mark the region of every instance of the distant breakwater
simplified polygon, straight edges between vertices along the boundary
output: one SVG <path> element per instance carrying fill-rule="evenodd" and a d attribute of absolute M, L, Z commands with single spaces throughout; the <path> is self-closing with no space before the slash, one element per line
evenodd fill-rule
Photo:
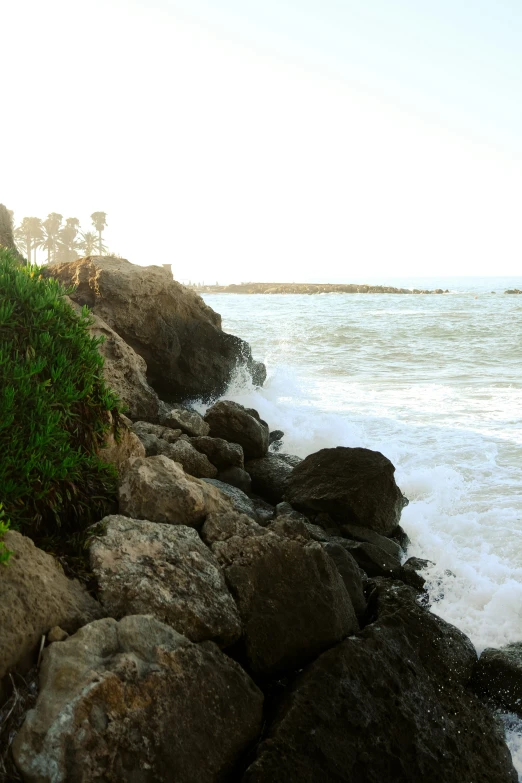
<path fill-rule="evenodd" d="M 365 294 L 369 293 L 412 294 L 440 294 L 449 293 L 448 289 L 444 290 L 439 288 L 434 290 L 398 288 L 390 286 L 374 286 L 366 284 L 335 284 L 289 283 L 242 283 L 225 286 L 214 285 L 216 286 L 204 285 L 195 286 L 195 290 L 201 293 L 271 294 L 310 294 L 333 293 Z"/>

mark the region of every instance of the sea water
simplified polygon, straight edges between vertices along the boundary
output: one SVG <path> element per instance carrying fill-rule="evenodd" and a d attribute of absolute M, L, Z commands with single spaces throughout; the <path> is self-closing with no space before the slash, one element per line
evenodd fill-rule
<path fill-rule="evenodd" d="M 361 281 L 413 288 L 448 288 L 450 293 L 442 295 L 348 294 L 294 295 L 205 295 L 205 301 L 223 316 L 223 329 L 250 342 L 254 356 L 267 364 L 268 378 L 263 389 L 256 389 L 240 374 L 224 396 L 257 409 L 272 429 L 284 430 L 284 451 L 304 456 L 326 446 L 360 446 L 380 451 L 396 465 L 396 481 L 411 503 L 403 510 L 402 523 L 411 541 L 407 554 L 434 562 L 424 573 L 435 613 L 463 630 L 479 651 L 522 639 L 522 295 L 504 295 L 505 288 L 522 288 L 521 277 Z M 522 724 L 507 715 L 504 724 L 517 768 L 522 773 Z"/>

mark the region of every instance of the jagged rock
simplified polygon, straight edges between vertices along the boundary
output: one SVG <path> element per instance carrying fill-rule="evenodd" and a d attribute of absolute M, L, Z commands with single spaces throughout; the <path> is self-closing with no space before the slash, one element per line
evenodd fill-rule
<path fill-rule="evenodd" d="M 179 464 L 162 455 L 135 459 L 127 469 L 119 487 L 119 510 L 123 515 L 138 519 L 170 524 L 186 525 L 190 527 L 200 527 L 207 515 L 214 511 L 228 511 L 231 507 L 230 501 L 214 486 L 209 485 L 206 480 L 200 480 L 186 474 Z"/>
<path fill-rule="evenodd" d="M 473 690 L 481 698 L 503 709 L 517 714 L 522 718 L 522 642 L 507 645 L 499 649 L 489 648 L 484 650 L 475 666 L 472 681 Z"/>
<path fill-rule="evenodd" d="M 158 396 L 148 383 L 146 362 L 121 336 L 98 315 L 91 312 L 90 316 L 92 323 L 88 330 L 93 337 L 103 337 L 104 341 L 98 346 L 98 350 L 104 359 L 103 375 L 108 385 L 119 397 L 126 406 L 128 415 L 132 419 L 144 419 L 154 422 L 158 421 L 159 401 Z M 72 307 L 77 313 L 81 312 L 82 307 L 70 298 L 66 297 Z"/>
<path fill-rule="evenodd" d="M 73 285 L 77 288 L 71 296 L 80 305 L 86 304 L 146 361 L 148 383 L 165 399 L 180 401 L 186 399 L 214 397 L 224 392 L 239 362 L 243 363 L 255 377 L 258 383 L 262 378 L 262 366 L 253 361 L 249 346 L 241 340 L 221 331 L 221 317 L 205 304 L 197 294 L 174 281 L 170 272 L 162 267 L 134 265 L 123 259 L 94 256 L 66 263 L 49 265 L 43 272 L 58 279 L 67 286 Z M 139 418 L 150 418 L 141 414 Z"/>
<path fill-rule="evenodd" d="M 144 437 L 151 435 L 171 443 L 176 442 L 182 435 L 182 431 L 177 429 L 172 429 L 159 424 L 155 424 L 147 421 L 137 421 L 132 424 L 132 430 L 142 441 Z"/>
<path fill-rule="evenodd" d="M 254 535 L 248 535 L 248 531 L 213 544 L 211 548 L 224 569 L 227 583 L 236 601 L 243 624 L 245 650 L 251 670 L 262 675 L 276 675 L 291 671 L 301 666 L 325 649 L 359 628 L 348 593 L 334 564 L 319 544 L 312 542 L 304 544 L 296 540 L 284 539 L 261 527 Z"/>
<path fill-rule="evenodd" d="M 104 518 L 94 529 L 95 536 L 89 545 L 91 566 L 98 581 L 101 602 L 109 615 L 116 618 L 134 614 L 151 614 L 195 642 L 211 639 L 221 646 L 228 646 L 241 635 L 241 625 L 236 606 L 226 586 L 223 574 L 214 556 L 203 543 L 194 529 L 180 525 L 174 526 L 135 520 L 115 515 Z"/>
<path fill-rule="evenodd" d="M 355 541 L 373 544 L 383 550 L 396 559 L 400 559 L 402 552 L 401 548 L 396 541 L 380 534 L 369 528 L 351 524 L 349 525 L 343 525 L 340 529 L 342 536 Z"/>
<path fill-rule="evenodd" d="M 186 473 L 198 478 L 212 478 L 216 477 L 218 472 L 216 467 L 212 465 L 206 456 L 198 451 L 188 442 L 179 438 L 176 442 L 171 444 L 164 441 L 160 442 L 160 453 L 181 464 Z M 165 442 L 165 446 L 161 445 Z"/>
<path fill-rule="evenodd" d="M 226 656 L 211 641 L 196 645 L 153 617 L 129 616 L 119 621 L 104 619 L 86 626 L 64 642 L 52 645 L 45 651 L 40 676 L 40 692 L 35 709 L 30 711 L 14 742 L 14 759 L 26 783 L 89 783 L 96 781 L 156 783 L 214 783 L 226 776 L 257 737 L 261 728 L 263 696 L 239 665 Z"/>
<path fill-rule="evenodd" d="M 194 411 L 179 406 L 172 409 L 169 413 L 162 417 L 162 423 L 167 427 L 174 429 L 181 429 L 182 432 L 192 437 L 203 436 L 207 436 L 209 431 L 209 426 L 200 414 Z"/>
<path fill-rule="evenodd" d="M 284 461 L 292 467 L 297 467 L 303 460 L 302 458 L 295 455 L 284 453 L 277 453 L 278 458 Z"/>
<path fill-rule="evenodd" d="M 230 511 L 225 513 L 215 513 L 209 514 L 201 530 L 201 536 L 204 542 L 209 546 L 223 542 L 227 542 L 234 537 L 236 538 L 247 538 L 251 536 L 263 536 L 267 534 L 267 530 L 260 525 L 247 515 L 234 511 Z M 230 545 L 223 547 L 223 554 L 226 558 L 226 552 L 230 550 Z M 219 546 L 216 551 L 221 551 Z"/>
<path fill-rule="evenodd" d="M 112 429 L 106 438 L 104 447 L 98 450 L 98 456 L 105 462 L 114 464 L 120 471 L 130 458 L 135 457 L 144 457 L 146 453 L 144 446 L 138 437 L 126 425 L 120 425 L 117 441 Z"/>
<path fill-rule="evenodd" d="M 282 537 L 290 538 L 303 541 L 310 541 L 312 538 L 305 523 L 292 517 L 286 517 L 279 514 L 275 519 L 268 524 L 266 529 Z"/>
<path fill-rule="evenodd" d="M 250 493 L 252 483 L 250 475 L 246 470 L 238 467 L 230 467 L 218 473 L 217 477 L 219 481 L 228 484 L 237 488 L 246 494 Z"/>
<path fill-rule="evenodd" d="M 422 575 L 419 572 L 430 565 L 434 565 L 429 561 L 414 557 L 410 558 L 403 564 L 402 569 L 401 580 L 418 590 L 423 590 L 426 581 Z"/>
<path fill-rule="evenodd" d="M 68 579 L 52 556 L 37 548 L 31 540 L 17 532 L 11 531 L 6 533 L 3 540 L 7 548 L 13 552 L 8 565 L 0 568 L 0 681 L 9 670 L 19 665 L 24 668 L 29 664 L 32 655 L 43 634 L 58 625 L 70 633 L 84 624 L 105 615 L 101 607 L 76 580 Z"/>
<path fill-rule="evenodd" d="M 351 554 L 358 564 L 368 576 L 377 577 L 399 578 L 403 575 L 400 560 L 374 544 L 363 542 L 357 542 L 346 539 L 334 537 L 329 540 L 340 545 Z"/>
<path fill-rule="evenodd" d="M 253 501 L 240 489 L 216 479 L 204 479 L 205 483 L 210 484 L 215 487 L 230 499 L 232 505 L 238 512 L 246 514 L 257 522 L 259 521 L 258 516 Z"/>
<path fill-rule="evenodd" d="M 324 512 L 342 524 L 353 524 L 370 528 L 383 535 L 391 534 L 398 527 L 402 509 L 407 502 L 394 481 L 394 465 L 379 452 L 361 448 L 338 447 L 329 449 L 323 449 L 305 458 L 289 475 L 285 499 L 302 512 Z"/>
<path fill-rule="evenodd" d="M 259 523 L 265 525 L 275 518 L 275 507 L 270 504 L 261 498 L 254 494 L 250 493 L 250 497 L 254 505 Z"/>
<path fill-rule="evenodd" d="M 282 502 L 284 494 L 286 490 L 287 480 L 294 469 L 288 462 L 273 454 L 269 454 L 262 458 L 247 461 L 245 467 L 252 479 L 252 490 L 270 502 L 276 504 Z"/>
<path fill-rule="evenodd" d="M 366 610 L 367 602 L 364 594 L 363 577 L 362 571 L 353 557 L 345 548 L 338 544 L 333 542 L 327 542 L 323 544 L 324 549 L 334 562 L 349 594 L 356 614 L 358 618 L 362 617 Z"/>
<path fill-rule="evenodd" d="M 517 776 L 496 719 L 458 682 L 448 680 L 445 674 L 451 666 L 441 669 L 436 661 L 429 661 L 429 649 L 433 641 L 430 628 L 424 638 L 424 622 L 430 623 L 428 611 L 413 618 L 418 631 L 412 640 L 409 636 L 410 626 L 402 627 L 403 614 L 409 622 L 409 609 L 397 607 L 383 623 L 380 619 L 356 637 L 351 637 L 324 653 L 299 676 L 279 707 L 276 718 L 258 749 L 256 759 L 242 778 L 243 783 L 316 783 L 322 781 L 341 783 L 436 783 L 457 781 L 479 783 L 516 783 Z"/>
<path fill-rule="evenodd" d="M 264 456 L 268 450 L 269 431 L 268 426 L 254 409 L 248 409 L 237 403 L 227 400 L 221 400 L 208 409 L 204 417 L 210 428 L 209 434 L 213 437 L 222 438 L 230 442 L 239 443 L 243 448 L 245 459 L 253 459 Z"/>
<path fill-rule="evenodd" d="M 191 438 L 191 443 L 197 450 L 206 455 L 212 464 L 221 471 L 233 467 L 244 468 L 244 456 L 242 447 L 238 444 L 234 443 L 230 443 L 223 439 L 204 436 L 200 437 Z"/>

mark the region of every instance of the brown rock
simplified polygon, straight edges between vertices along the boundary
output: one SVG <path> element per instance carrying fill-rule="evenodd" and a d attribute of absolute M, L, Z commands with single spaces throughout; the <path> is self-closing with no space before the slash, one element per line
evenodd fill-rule
<path fill-rule="evenodd" d="M 230 442 L 239 443 L 243 448 L 245 459 L 253 459 L 265 456 L 268 450 L 269 440 L 269 430 L 268 426 L 254 409 L 248 409 L 237 403 L 227 400 L 222 400 L 210 407 L 205 414 L 205 420 L 210 426 L 210 437 L 222 438 Z"/>
<path fill-rule="evenodd" d="M 104 615 L 102 608 L 77 581 L 68 579 L 52 556 L 35 547 L 33 542 L 19 533 L 11 531 L 4 535 L 5 546 L 13 552 L 8 565 L 0 568 L 0 681 L 10 669 L 18 665 L 23 668 L 30 663 L 30 658 L 44 634 L 57 625 L 70 632 L 89 622 Z"/>
<path fill-rule="evenodd" d="M 27 783 L 90 783 L 97 781 L 155 783 L 214 783 L 225 778 L 258 735 L 261 729 L 263 696 L 239 665 L 226 656 L 211 642 L 195 645 L 153 617 L 129 616 L 118 622 L 109 618 L 90 624 L 62 643 L 51 645 L 44 653 L 40 679 L 40 693 L 35 709 L 30 711 L 14 742 L 14 760 Z"/>
<path fill-rule="evenodd" d="M 114 464 L 119 471 L 131 457 L 145 457 L 145 449 L 139 438 L 132 431 L 122 424 L 119 429 L 117 440 L 112 430 L 106 438 L 104 447 L 98 450 L 98 456 L 105 462 Z"/>
<path fill-rule="evenodd" d="M 162 423 L 167 427 L 174 429 L 181 429 L 182 432 L 190 436 L 207 436 L 209 431 L 209 426 L 200 414 L 194 411 L 179 406 L 174 408 L 168 413 L 162 417 Z"/>
<path fill-rule="evenodd" d="M 173 526 L 136 520 L 116 515 L 104 518 L 94 529 L 96 536 L 90 543 L 91 566 L 98 581 L 101 602 L 109 615 L 116 618 L 134 614 L 151 614 L 195 642 L 210 639 L 226 647 L 241 635 L 241 625 L 235 604 L 226 586 L 224 576 L 214 556 L 203 543 L 194 529 L 182 525 Z"/>
<path fill-rule="evenodd" d="M 207 456 L 211 463 L 215 465 L 220 470 L 224 470 L 230 467 L 235 467 L 244 468 L 244 456 L 242 447 L 238 444 L 228 442 L 221 438 L 216 438 L 206 436 L 202 437 L 191 438 L 191 444 L 199 451 Z"/>
<path fill-rule="evenodd" d="M 135 459 L 126 471 L 120 485 L 119 496 L 120 512 L 129 517 L 163 523 L 200 527 L 207 515 L 217 511 L 227 511 L 231 509 L 230 501 L 215 487 L 206 482 L 187 475 L 179 464 L 164 456 L 155 456 Z"/>

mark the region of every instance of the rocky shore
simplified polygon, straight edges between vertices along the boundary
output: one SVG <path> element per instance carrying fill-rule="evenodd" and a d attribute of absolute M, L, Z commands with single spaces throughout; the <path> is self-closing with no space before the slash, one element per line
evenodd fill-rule
<path fill-rule="evenodd" d="M 8 566 L 0 566 L 0 781 L 35 783 L 154 783 L 294 783 L 516 783 L 517 777 L 494 706 L 522 713 L 522 650 L 519 645 L 478 655 L 465 635 L 430 612 L 420 561 L 406 556 L 408 541 L 399 519 L 407 501 L 395 481 L 393 464 L 381 453 L 359 448 L 327 448 L 302 459 L 285 452 L 284 432 L 271 430 L 256 411 L 220 397 L 239 360 L 261 384 L 264 372 L 243 342 L 221 332 L 219 316 L 159 267 L 141 268 L 116 259 L 90 258 L 45 271 L 78 288 L 70 295 L 73 308 L 87 303 L 94 312 L 93 334 L 104 334 L 105 376 L 129 408 L 116 435 L 108 437 L 100 454 L 120 471 L 116 508 L 90 528 L 87 548 L 92 577 L 88 587 L 66 576 L 54 557 L 17 531 L 6 532 L 5 544 L 14 553 Z M 204 416 L 193 409 L 187 399 L 208 399 Z"/>
<path fill-rule="evenodd" d="M 319 284 L 297 283 L 243 283 L 224 286 L 197 285 L 193 288 L 199 293 L 228 293 L 251 294 L 310 294 L 333 293 L 366 294 L 370 293 L 411 294 L 439 294 L 450 293 L 446 290 L 438 289 L 433 290 L 398 288 L 387 286 L 376 286 L 364 284 Z"/>

